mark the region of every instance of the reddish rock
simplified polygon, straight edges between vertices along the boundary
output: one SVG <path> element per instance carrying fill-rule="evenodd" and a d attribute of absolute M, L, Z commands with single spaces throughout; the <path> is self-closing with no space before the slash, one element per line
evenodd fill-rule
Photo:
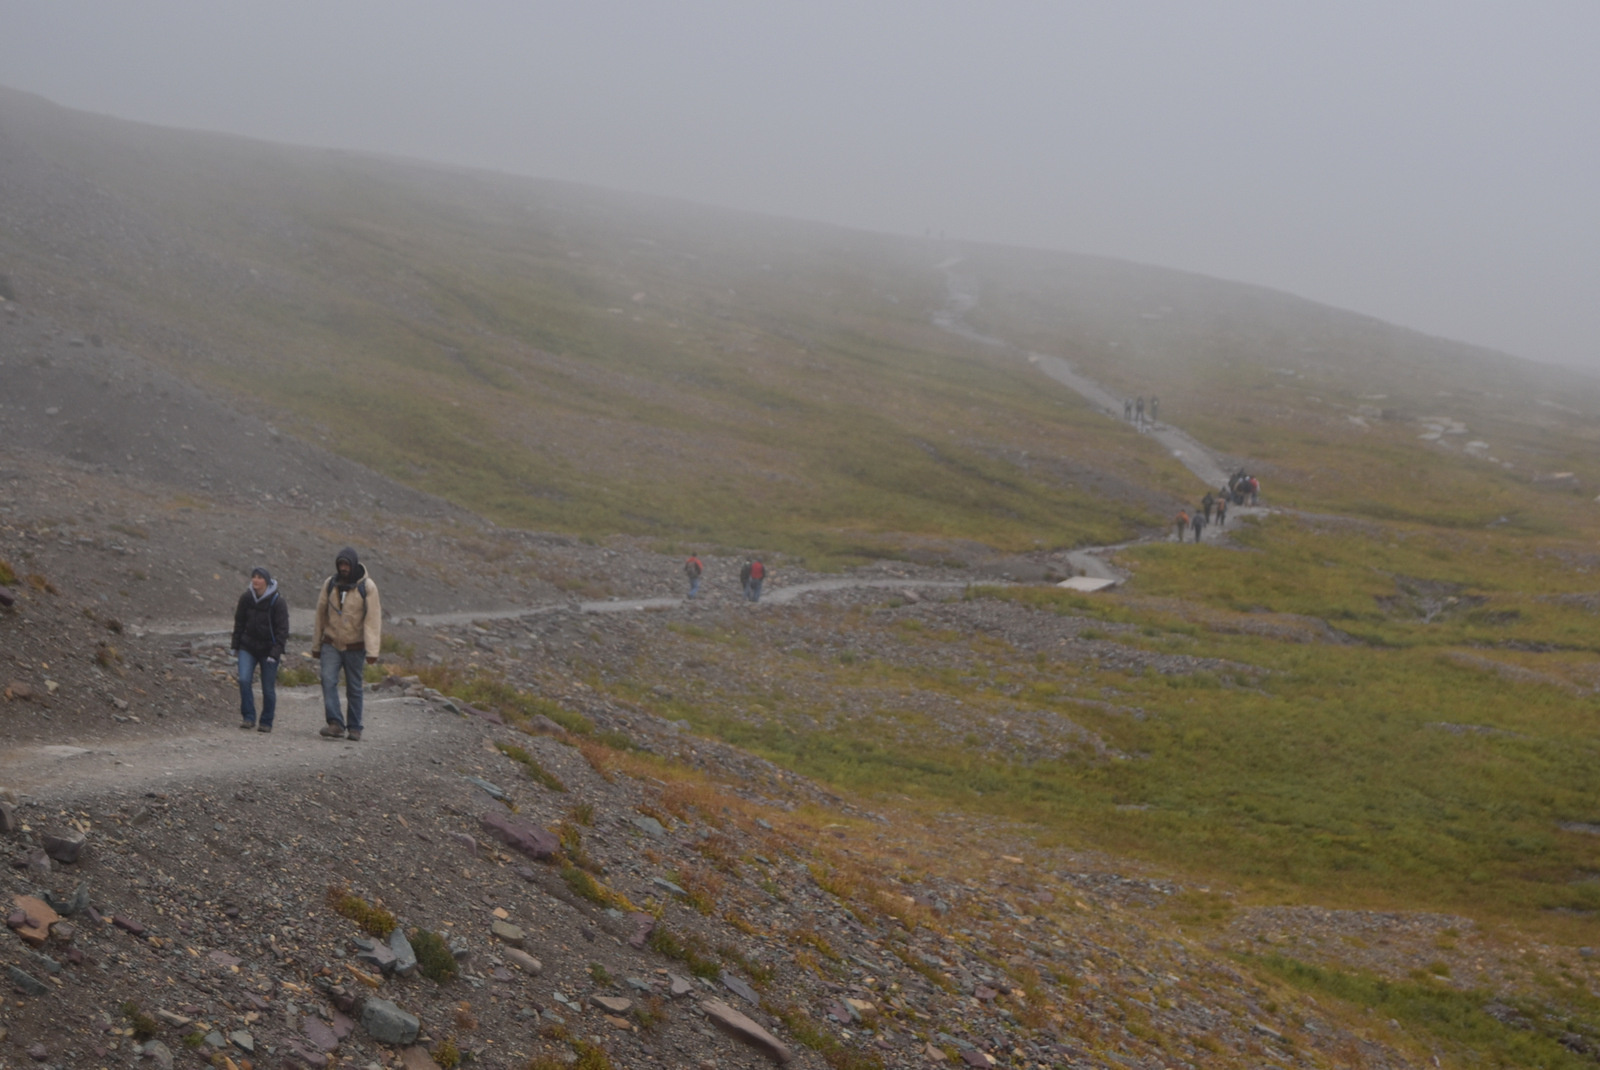
<path fill-rule="evenodd" d="M 21 938 L 32 947 L 42 947 L 48 939 L 50 926 L 61 920 L 57 912 L 42 900 L 31 896 L 16 896 L 14 900 L 15 908 L 11 917 L 20 911 L 24 916 L 22 925 L 13 926 Z M 7 918 L 9 926 L 11 918 Z"/>
<path fill-rule="evenodd" d="M 554 834 L 545 829 L 520 823 L 503 809 L 486 812 L 480 819 L 480 825 L 488 833 L 512 849 L 536 860 L 546 860 L 559 851 L 561 842 Z"/>
<path fill-rule="evenodd" d="M 145 927 L 135 920 L 118 915 L 112 917 L 112 924 L 136 937 L 144 935 L 146 931 Z"/>
<path fill-rule="evenodd" d="M 339 1047 L 340 1039 L 329 1025 L 317 1018 L 308 1016 L 302 1020 L 302 1031 L 311 1045 L 316 1049 L 322 1052 L 333 1052 Z"/>

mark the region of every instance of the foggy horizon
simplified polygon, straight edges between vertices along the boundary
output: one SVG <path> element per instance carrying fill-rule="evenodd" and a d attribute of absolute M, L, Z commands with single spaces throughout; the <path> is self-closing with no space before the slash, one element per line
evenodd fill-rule
<path fill-rule="evenodd" d="M 1584 136 L 1600 106 L 1600 73 L 1584 53 L 1600 24 L 1600 9 L 1567 1 L 1508 10 L 1428 1 L 1396 10 L 1367 1 L 1309 13 L 1251 0 L 1195 8 L 1168 2 L 1117 8 L 884 3 L 864 10 L 829 2 L 798 9 L 706 1 L 663 8 L 626 2 L 532 11 L 500 2 L 461 9 L 367 3 L 232 10 L 179 0 L 128 8 L 0 0 L 0 83 L 73 108 L 163 125 L 568 181 L 863 229 L 1107 256 L 1257 285 L 1534 360 L 1600 370 L 1600 312 L 1589 295 L 1600 270 L 1600 216 L 1591 203 L 1600 151 Z"/>

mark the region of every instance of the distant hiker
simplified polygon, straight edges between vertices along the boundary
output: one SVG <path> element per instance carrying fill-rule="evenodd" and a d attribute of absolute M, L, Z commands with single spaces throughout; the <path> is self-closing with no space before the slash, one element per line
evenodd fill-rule
<path fill-rule="evenodd" d="M 1133 414 L 1133 403 L 1132 399 L 1124 399 L 1124 416 L 1125 422 L 1132 422 Z"/>
<path fill-rule="evenodd" d="M 1157 397 L 1151 396 L 1149 407 L 1151 423 L 1156 423 L 1157 419 L 1159 401 Z"/>
<path fill-rule="evenodd" d="M 1213 509 L 1217 500 L 1208 490 L 1201 503 L 1207 523 L 1210 521 Z"/>
<path fill-rule="evenodd" d="M 750 598 L 750 586 L 752 570 L 752 561 L 748 558 L 741 568 L 740 576 L 742 593 L 747 600 Z"/>
<path fill-rule="evenodd" d="M 685 562 L 684 568 L 689 584 L 687 598 L 692 599 L 697 597 L 700 582 L 703 572 L 703 564 L 697 556 L 691 555 Z"/>
<path fill-rule="evenodd" d="M 1184 541 L 1185 532 L 1189 525 L 1190 518 L 1185 510 L 1180 509 L 1179 513 L 1175 516 L 1175 522 L 1177 534 L 1177 539 L 1180 543 Z"/>
<path fill-rule="evenodd" d="M 1250 477 L 1248 481 L 1250 504 L 1254 506 L 1258 505 L 1260 488 L 1259 480 L 1255 477 Z"/>
<path fill-rule="evenodd" d="M 342 548 L 336 559 L 336 572 L 322 586 L 317 605 L 311 656 L 320 660 L 321 680 L 327 725 L 319 734 L 327 738 L 360 741 L 362 732 L 363 688 L 364 665 L 376 664 L 381 647 L 381 608 L 378 589 L 352 547 Z M 341 716 L 337 681 L 342 668 L 345 676 L 347 716 Z"/>
<path fill-rule="evenodd" d="M 1219 527 L 1225 526 L 1228 503 L 1228 497 L 1221 497 L 1216 504 L 1216 522 Z"/>
<path fill-rule="evenodd" d="M 1206 519 L 1198 510 L 1192 518 L 1191 523 L 1194 542 L 1198 544 L 1201 540 L 1204 527 L 1206 523 Z"/>
<path fill-rule="evenodd" d="M 1144 423 L 1145 401 L 1144 397 L 1140 394 L 1135 401 L 1135 409 L 1138 423 L 1141 427 Z"/>
<path fill-rule="evenodd" d="M 255 567 L 251 573 L 249 586 L 239 599 L 236 609 L 231 648 L 236 656 L 241 706 L 241 729 L 270 733 L 274 722 L 276 677 L 289 634 L 288 605 L 279 592 L 278 585 L 265 567 Z M 260 669 L 262 696 L 259 728 L 252 687 L 257 665 Z"/>
<path fill-rule="evenodd" d="M 747 590 L 747 596 L 750 602 L 759 602 L 763 583 L 765 576 L 765 567 L 759 559 L 754 559 L 749 562 L 750 573 Z"/>

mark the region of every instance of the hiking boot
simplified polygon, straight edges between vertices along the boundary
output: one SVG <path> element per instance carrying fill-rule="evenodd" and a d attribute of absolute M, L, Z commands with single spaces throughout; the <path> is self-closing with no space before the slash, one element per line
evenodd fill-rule
<path fill-rule="evenodd" d="M 338 739 L 343 738 L 345 733 L 343 726 L 329 722 L 319 733 L 322 737 L 333 739 Z"/>
<path fill-rule="evenodd" d="M 265 733 L 270 734 L 272 731 L 272 726 L 264 724 L 258 727 L 257 730 L 260 733 Z"/>
<path fill-rule="evenodd" d="M 242 730 L 247 731 L 254 729 L 256 726 L 256 721 L 242 721 L 238 727 Z"/>
<path fill-rule="evenodd" d="M 361 730 L 357 729 L 352 729 L 348 731 L 346 738 L 350 741 L 357 742 L 361 740 Z"/>

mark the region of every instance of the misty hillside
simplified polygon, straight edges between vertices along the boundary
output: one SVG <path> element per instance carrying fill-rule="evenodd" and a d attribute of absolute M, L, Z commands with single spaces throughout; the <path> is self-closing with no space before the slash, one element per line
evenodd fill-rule
<path fill-rule="evenodd" d="M 641 533 L 684 542 L 770 546 L 823 560 L 977 541 L 1008 550 L 1117 540 L 1157 524 L 1193 489 L 1191 480 L 1158 445 L 1106 420 L 1011 352 L 976 346 L 932 325 L 949 288 L 948 263 L 978 290 L 973 325 L 1019 345 L 1067 357 L 1116 390 L 1162 395 L 1165 416 L 1265 473 L 1282 500 L 1402 517 L 1429 493 L 1446 505 L 1474 502 L 1463 523 L 1512 514 L 1543 530 L 1570 530 L 1588 514 L 1535 481 L 1551 472 L 1574 472 L 1585 487 L 1600 474 L 1585 457 L 1598 406 L 1591 382 L 1254 288 L 1093 258 L 906 240 L 548 182 L 152 127 L 78 113 L 11 91 L 0 93 L 0 266 L 19 300 L 217 390 L 312 442 L 503 522 L 550 530 Z M 1463 424 L 1420 439 L 1442 417 Z M 1372 465 L 1382 465 L 1386 490 L 1373 490 Z"/>

